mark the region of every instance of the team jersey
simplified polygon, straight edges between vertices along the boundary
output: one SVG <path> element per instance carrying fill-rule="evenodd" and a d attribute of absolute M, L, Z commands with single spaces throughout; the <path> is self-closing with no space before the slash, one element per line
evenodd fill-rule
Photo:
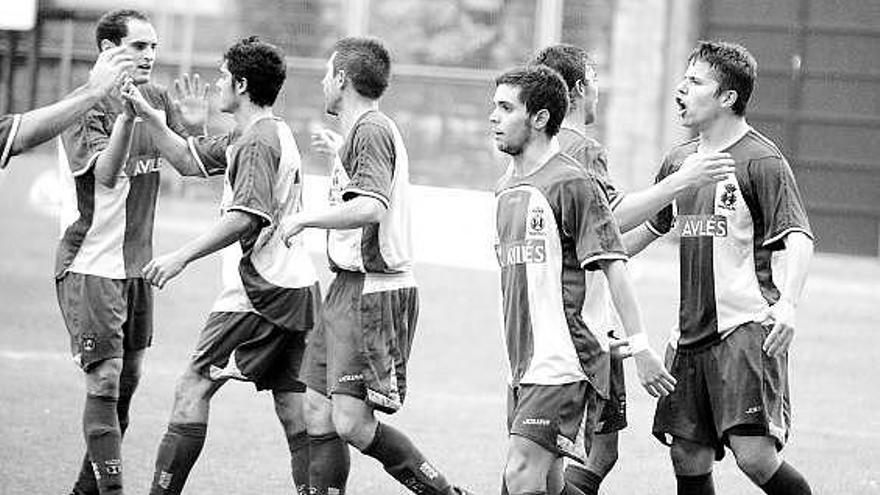
<path fill-rule="evenodd" d="M 552 385 L 588 380 L 596 386 L 596 373 L 608 355 L 581 316 L 586 287 L 585 271 L 598 269 L 600 260 L 626 260 L 618 228 L 600 184 L 594 176 L 583 171 L 582 166 L 566 155 L 559 153 L 555 139 L 542 167 L 527 176 L 517 177 L 511 165 L 496 189 L 496 254 L 500 266 L 505 337 L 510 367 L 510 382 L 514 387 L 522 383 Z M 605 391 L 597 387 L 601 395 Z"/>
<path fill-rule="evenodd" d="M 330 205 L 338 205 L 357 196 L 368 196 L 381 202 L 387 209 L 380 221 L 357 229 L 328 231 L 328 256 L 332 269 L 370 273 L 403 273 L 411 271 L 411 250 L 409 201 L 409 172 L 408 157 L 401 135 L 393 121 L 381 112 L 373 110 L 362 115 L 353 126 L 332 167 L 330 178 Z"/>
<path fill-rule="evenodd" d="M 12 155 L 12 146 L 20 125 L 22 116 L 19 113 L 14 115 L 8 115 L 0 116 L 0 170 L 4 169 Z"/>
<path fill-rule="evenodd" d="M 736 171 L 722 181 L 683 193 L 672 204 L 658 213 L 646 226 L 659 236 L 675 227 L 680 236 L 680 275 L 679 344 L 683 346 L 696 345 L 724 337 L 743 323 L 767 320 L 770 306 L 778 300 L 780 294 L 775 282 L 780 274 L 774 274 L 771 261 L 773 252 L 784 248 L 784 237 L 792 232 L 802 232 L 813 238 L 802 200 L 789 165 L 779 150 L 770 140 L 750 127 L 741 138 L 724 150 L 733 156 Z M 665 158 L 656 179 L 658 181 L 677 170 L 687 156 L 697 151 L 698 140 L 694 139 L 672 149 Z"/>
<path fill-rule="evenodd" d="M 225 171 L 221 215 L 233 211 L 242 211 L 260 218 L 261 226 L 222 250 L 222 267 L 223 289 L 212 308 L 213 312 L 255 312 L 280 327 L 296 331 L 308 330 L 312 326 L 313 290 L 318 278 L 300 234 L 293 238 L 289 249 L 284 243 L 280 225 L 284 219 L 302 210 L 303 177 L 299 153 L 292 132 L 284 122 L 277 118 L 265 117 L 254 122 L 238 136 L 233 133 L 221 136 L 189 138 L 188 145 L 197 163 L 207 176 Z"/>
<path fill-rule="evenodd" d="M 104 101 L 94 107 L 63 133 L 60 140 L 59 157 L 63 185 L 74 199 L 64 206 L 61 215 L 62 234 L 56 260 L 56 278 L 68 271 L 117 279 L 142 277 L 141 268 L 152 258 L 152 238 L 156 199 L 158 195 L 160 170 L 169 164 L 161 157 L 145 124 L 136 118 L 128 156 L 113 187 L 107 187 L 95 179 L 94 166 L 98 157 L 107 147 L 115 121 L 120 112 Z M 167 125 L 180 135 L 187 134 L 169 97 L 164 89 L 148 84 L 139 86 L 139 90 L 150 105 L 165 112 Z"/>
<path fill-rule="evenodd" d="M 614 210 L 621 202 L 624 194 L 615 188 L 608 173 L 607 162 L 607 153 L 604 147 L 596 140 L 583 134 L 577 129 L 563 125 L 557 137 L 559 141 L 561 152 L 573 158 L 587 170 L 598 178 L 607 196 L 610 207 Z M 601 344 L 607 349 L 608 343 L 608 334 L 617 330 L 622 327 L 612 302 L 605 275 L 597 272 L 587 272 L 586 277 L 586 295 L 582 315 L 589 328 L 593 329 L 598 336 Z"/>

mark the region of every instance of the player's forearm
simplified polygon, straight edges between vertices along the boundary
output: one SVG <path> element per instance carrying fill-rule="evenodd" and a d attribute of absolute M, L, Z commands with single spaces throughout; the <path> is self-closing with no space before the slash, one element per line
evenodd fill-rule
<path fill-rule="evenodd" d="M 260 221 L 255 215 L 236 210 L 232 210 L 225 213 L 213 227 L 203 234 L 181 247 L 178 251 L 181 260 L 187 264 L 220 250 L 239 240 L 250 231 L 258 226 Z"/>
<path fill-rule="evenodd" d="M 95 177 L 97 181 L 109 188 L 114 187 L 118 178 L 121 169 L 128 158 L 130 146 L 133 134 L 134 118 L 122 112 L 117 118 L 111 133 L 107 147 L 98 155 L 94 168 Z"/>
<path fill-rule="evenodd" d="M 100 93 L 90 90 L 80 88 L 63 100 L 44 107 L 37 108 L 22 115 L 19 129 L 12 144 L 11 154 L 14 155 L 36 146 L 56 136 L 82 116 L 100 100 Z"/>
<path fill-rule="evenodd" d="M 359 228 L 369 224 L 379 222 L 386 211 L 385 206 L 377 199 L 367 196 L 358 196 L 350 200 L 324 210 L 302 212 L 301 220 L 304 227 L 340 230 Z"/>
<path fill-rule="evenodd" d="M 627 253 L 631 257 L 639 253 L 659 237 L 644 224 L 642 224 L 636 228 L 622 235 L 622 240 Z"/>
<path fill-rule="evenodd" d="M 672 201 L 681 190 L 671 176 L 645 189 L 624 195 L 620 202 L 613 211 L 622 233 L 628 232 L 641 224 Z"/>
<path fill-rule="evenodd" d="M 810 264 L 813 254 L 813 242 L 807 235 L 801 232 L 792 232 L 785 237 L 786 255 L 786 271 L 781 290 L 781 298 L 796 307 L 800 300 L 806 281 Z"/>
<path fill-rule="evenodd" d="M 640 308 L 636 298 L 635 291 L 626 268 L 625 262 L 621 260 L 615 260 L 604 263 L 602 267 L 608 282 L 609 291 L 616 311 L 619 316 L 626 335 L 630 337 L 639 333 L 644 333 L 644 326 Z"/>
<path fill-rule="evenodd" d="M 184 176 L 200 176 L 204 175 L 193 157 L 186 140 L 169 128 L 163 120 L 149 119 L 147 125 L 156 146 L 159 150 L 160 154 L 165 158 L 178 173 Z"/>

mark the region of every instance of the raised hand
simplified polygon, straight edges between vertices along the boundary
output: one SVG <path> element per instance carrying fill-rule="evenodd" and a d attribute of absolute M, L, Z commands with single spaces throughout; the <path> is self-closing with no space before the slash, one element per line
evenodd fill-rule
<path fill-rule="evenodd" d="M 164 113 L 150 105 L 143 96 L 137 87 L 129 82 L 122 87 L 121 94 L 123 100 L 125 104 L 126 112 L 133 112 L 133 115 L 140 117 L 146 121 L 153 123 L 160 123 L 164 122 Z"/>
<path fill-rule="evenodd" d="M 320 128 L 313 132 L 311 136 L 311 148 L 316 153 L 332 157 L 337 154 L 343 143 L 343 139 L 341 135 L 331 130 L 324 128 Z"/>
<path fill-rule="evenodd" d="M 202 82 L 198 74 L 194 74 L 191 78 L 189 74 L 184 73 L 179 79 L 175 79 L 174 84 L 173 104 L 177 107 L 183 120 L 184 124 L 190 127 L 203 127 L 207 122 L 209 111 L 209 103 L 207 95 L 209 87 Z"/>
<path fill-rule="evenodd" d="M 129 72 L 134 66 L 133 58 L 130 54 L 126 53 L 126 47 L 120 46 L 101 52 L 89 73 L 89 77 L 86 87 L 94 91 L 101 96 L 109 95 L 114 89 L 119 87 L 126 79 L 130 79 Z"/>
<path fill-rule="evenodd" d="M 734 172 L 734 161 L 732 157 L 729 153 L 701 153 L 697 152 L 690 155 L 685 159 L 678 170 L 672 175 L 677 177 L 683 188 L 700 187 L 718 182 Z"/>

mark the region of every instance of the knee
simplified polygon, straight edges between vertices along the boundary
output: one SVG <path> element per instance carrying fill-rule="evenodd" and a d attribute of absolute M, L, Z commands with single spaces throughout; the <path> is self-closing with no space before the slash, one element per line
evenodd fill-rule
<path fill-rule="evenodd" d="M 714 458 L 714 448 L 676 439 L 673 443 L 670 450 L 670 455 L 675 473 L 679 475 L 698 475 L 707 473 L 711 471 Z"/>
<path fill-rule="evenodd" d="M 773 448 L 766 449 L 749 447 L 732 448 L 738 468 L 752 480 L 760 484 L 766 482 L 774 473 L 778 467 L 780 462 L 776 450 Z"/>
<path fill-rule="evenodd" d="M 609 448 L 604 448 L 597 453 L 595 465 L 598 474 L 602 475 L 603 477 L 609 473 L 617 463 L 619 456 L 616 445 Z"/>
<path fill-rule="evenodd" d="M 309 390 L 306 395 L 303 410 L 306 427 L 310 435 L 321 435 L 335 431 L 332 421 L 332 406 L 329 399 L 322 395 Z"/>
<path fill-rule="evenodd" d="M 508 455 L 504 470 L 504 478 L 509 489 L 514 488 L 519 486 L 519 480 L 528 479 L 530 478 L 528 457 L 517 451 L 511 451 Z"/>
<path fill-rule="evenodd" d="M 333 409 L 332 414 L 332 423 L 334 429 L 343 440 L 350 444 L 358 444 L 359 439 L 363 436 L 362 431 L 364 427 L 364 423 L 358 415 L 350 414 L 343 410 Z"/>
<path fill-rule="evenodd" d="M 199 375 L 191 370 L 187 370 L 178 380 L 175 389 L 173 410 L 172 411 L 172 420 L 179 422 L 189 422 L 193 419 L 190 417 L 198 410 L 201 403 L 210 399 L 210 394 L 213 383 L 208 379 Z"/>
<path fill-rule="evenodd" d="M 120 377 L 122 369 L 122 359 L 107 359 L 96 364 L 86 372 L 87 392 L 92 395 L 111 397 L 118 397 L 119 393 Z"/>
<path fill-rule="evenodd" d="M 302 394 L 287 392 L 274 392 L 274 398 L 275 412 L 286 432 L 299 431 L 304 429 L 305 424 L 303 407 Z"/>

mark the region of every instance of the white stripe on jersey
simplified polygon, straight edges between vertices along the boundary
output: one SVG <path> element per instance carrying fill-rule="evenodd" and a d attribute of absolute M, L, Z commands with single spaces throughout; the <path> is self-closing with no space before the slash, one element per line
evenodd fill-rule
<path fill-rule="evenodd" d="M 12 124 L 5 144 L 2 148 L 2 152 L 0 152 L 0 169 L 5 168 L 11 156 L 11 152 L 13 143 L 19 128 L 22 117 L 21 113 L 13 116 Z"/>

